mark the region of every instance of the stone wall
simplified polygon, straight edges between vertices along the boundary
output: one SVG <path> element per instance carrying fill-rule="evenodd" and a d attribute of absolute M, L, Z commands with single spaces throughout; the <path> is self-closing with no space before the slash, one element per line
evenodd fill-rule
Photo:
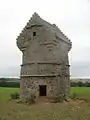
<path fill-rule="evenodd" d="M 52 35 L 50 31 L 47 31 L 47 28 L 43 26 L 42 29 L 40 27 L 38 31 L 35 29 L 34 31 L 34 28 L 30 30 L 29 37 L 27 34 L 22 36 L 26 39 L 26 41 L 23 46 L 26 46 L 27 43 L 27 47 L 23 50 L 23 63 L 28 63 L 32 61 L 56 61 L 61 62 L 61 60 L 65 60 L 63 61 L 67 60 L 68 51 L 70 46 L 65 42 L 61 40 L 62 39 L 56 37 L 52 32 Z M 36 32 L 36 36 L 33 37 L 32 35 L 35 30 Z"/>
<path fill-rule="evenodd" d="M 21 91 L 21 98 L 28 96 L 25 94 L 28 93 L 29 89 L 31 89 L 36 92 L 35 93 L 38 98 L 39 94 L 39 85 L 47 85 L 47 97 L 60 95 L 61 94 L 69 95 L 70 85 L 69 67 L 68 54 L 68 53 L 71 48 L 71 43 L 69 39 L 58 29 L 58 27 L 47 22 L 42 19 L 36 14 L 35 14 L 27 24 L 20 34 L 17 39 L 17 44 L 18 48 L 22 51 L 23 55 L 22 63 L 21 68 L 21 85 L 20 83 Z"/>
<path fill-rule="evenodd" d="M 27 97 L 27 93 L 30 94 L 29 91 L 30 90 L 32 89 L 35 93 L 35 95 L 38 99 L 39 95 L 39 85 L 45 85 L 47 86 L 46 95 L 48 98 L 53 97 L 59 96 L 63 94 L 67 95 L 68 91 L 68 87 L 70 87 L 68 83 L 69 82 L 66 82 L 68 80 L 63 79 L 59 76 L 55 77 L 57 76 L 51 76 L 53 77 L 49 76 L 50 77 L 46 76 L 48 77 L 42 77 L 38 76 L 40 77 L 36 77 L 32 76 L 34 77 L 28 77 L 24 78 L 22 77 L 20 86 L 21 88 L 21 99 L 25 99 L 23 98 Z M 65 82 L 67 83 L 66 85 Z"/>
<path fill-rule="evenodd" d="M 34 62 L 30 62 L 32 63 L 23 64 L 21 67 L 21 75 L 60 75 L 62 71 L 62 65 L 63 67 L 62 63 L 50 62 L 36 62 L 38 63 Z M 67 72 L 68 75 L 69 73 L 68 68 L 69 68 L 68 64 L 65 64 L 66 68 L 65 68 Z"/>

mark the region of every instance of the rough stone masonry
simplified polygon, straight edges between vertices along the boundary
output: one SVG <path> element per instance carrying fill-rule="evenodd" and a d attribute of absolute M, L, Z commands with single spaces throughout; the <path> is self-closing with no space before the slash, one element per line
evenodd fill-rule
<path fill-rule="evenodd" d="M 21 92 L 20 96 L 22 100 L 23 99 L 27 97 L 27 94 L 30 94 L 30 91 L 33 91 L 36 97 L 37 98 L 39 98 L 41 96 L 45 96 L 49 98 L 60 96 L 64 95 L 68 97 L 69 96 L 70 88 L 70 79 L 69 66 L 70 68 L 68 57 L 68 53 L 70 50 L 72 46 L 72 44 L 71 42 L 55 24 L 51 24 L 42 19 L 37 13 L 34 13 L 31 18 L 26 25 L 20 34 L 17 38 L 17 45 L 23 55 L 22 60 L 21 70 L 20 77 L 21 80 L 20 85 Z"/>

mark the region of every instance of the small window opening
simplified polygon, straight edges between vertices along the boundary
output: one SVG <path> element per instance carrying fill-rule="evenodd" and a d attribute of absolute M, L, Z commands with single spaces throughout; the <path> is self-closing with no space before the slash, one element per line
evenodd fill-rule
<path fill-rule="evenodd" d="M 36 36 L 36 32 L 33 32 L 33 36 Z"/>

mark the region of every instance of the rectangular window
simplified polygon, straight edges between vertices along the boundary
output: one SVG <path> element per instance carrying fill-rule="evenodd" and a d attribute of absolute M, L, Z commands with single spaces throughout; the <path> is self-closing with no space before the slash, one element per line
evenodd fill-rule
<path fill-rule="evenodd" d="M 36 32 L 33 32 L 33 36 L 36 36 Z"/>

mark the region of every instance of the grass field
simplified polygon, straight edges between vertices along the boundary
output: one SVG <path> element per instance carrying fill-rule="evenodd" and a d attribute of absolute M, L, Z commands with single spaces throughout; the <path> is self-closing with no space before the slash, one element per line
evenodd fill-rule
<path fill-rule="evenodd" d="M 90 87 L 72 87 L 71 90 L 70 96 L 73 96 L 73 94 L 76 94 L 77 98 L 78 97 L 89 99 L 90 97 Z M 0 87 L 0 101 L 5 101 L 9 100 L 11 92 L 12 93 L 19 92 L 19 88 L 12 88 Z"/>
<path fill-rule="evenodd" d="M 2 88 L 1 86 L 0 91 L 0 120 L 90 120 L 90 102 L 86 102 L 82 101 L 83 102 L 75 101 L 60 103 L 40 103 L 29 106 L 24 104 L 18 104 L 15 102 L 11 102 L 13 101 L 5 102 L 9 100 L 10 96 L 10 94 L 15 92 L 19 92 L 19 89 L 17 88 Z M 87 99 L 90 99 L 90 87 L 72 87 L 71 90 L 71 95 L 72 97 L 74 93 L 75 94 L 79 97 Z"/>
<path fill-rule="evenodd" d="M 84 98 L 89 100 L 90 98 L 90 87 L 72 87 L 71 90 L 70 96 L 73 96 L 74 92 L 75 93 L 77 97 Z"/>
<path fill-rule="evenodd" d="M 14 103 L 8 102 L 10 103 L 0 103 L 0 120 L 90 120 L 90 105 L 89 103 L 85 104 L 87 103 L 51 103 L 35 104 L 30 106 L 21 104 L 17 104 L 13 102 Z"/>
<path fill-rule="evenodd" d="M 0 101 L 4 102 L 2 101 L 8 101 L 10 98 L 10 94 L 12 93 L 19 92 L 19 88 L 12 88 L 0 87 Z"/>

